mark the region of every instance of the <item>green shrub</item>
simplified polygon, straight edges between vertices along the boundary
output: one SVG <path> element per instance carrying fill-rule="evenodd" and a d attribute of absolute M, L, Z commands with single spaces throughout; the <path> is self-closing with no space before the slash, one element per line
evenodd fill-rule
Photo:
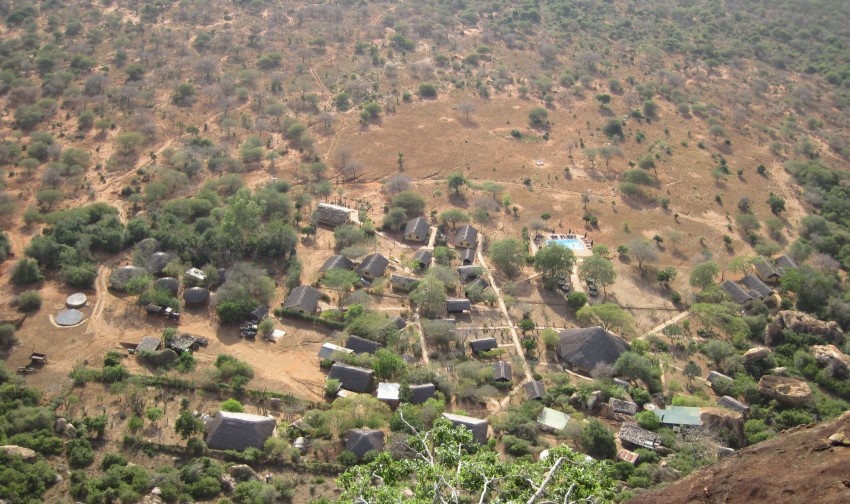
<path fill-rule="evenodd" d="M 660 427 L 660 420 L 658 416 L 652 411 L 643 411 L 636 414 L 635 416 L 638 423 L 641 427 L 648 430 L 655 431 Z"/>
<path fill-rule="evenodd" d="M 219 406 L 222 411 L 240 413 L 244 412 L 244 408 L 240 402 L 232 398 L 225 401 Z"/>
<path fill-rule="evenodd" d="M 81 468 L 89 466 L 94 460 L 94 453 L 88 440 L 79 438 L 68 441 L 66 448 L 66 454 L 69 464 L 73 468 Z"/>
<path fill-rule="evenodd" d="M 348 450 L 344 450 L 339 454 L 337 458 L 337 462 L 345 466 L 351 466 L 355 465 L 358 461 L 357 455 L 352 452 Z"/>

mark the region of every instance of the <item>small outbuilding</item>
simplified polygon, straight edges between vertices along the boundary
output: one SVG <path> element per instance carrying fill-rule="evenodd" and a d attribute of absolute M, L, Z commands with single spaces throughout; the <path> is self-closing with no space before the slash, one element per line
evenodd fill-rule
<path fill-rule="evenodd" d="M 268 316 L 269 310 L 267 306 L 263 305 L 259 305 L 248 315 L 248 321 L 254 324 L 258 324 L 262 321 Z"/>
<path fill-rule="evenodd" d="M 460 253 L 460 259 L 462 265 L 472 265 L 475 260 L 475 250 L 471 248 L 463 249 Z"/>
<path fill-rule="evenodd" d="M 415 288 L 419 281 L 417 278 L 410 277 L 396 274 L 392 274 L 390 277 L 390 283 L 393 289 L 402 290 L 400 291 L 409 292 Z"/>
<path fill-rule="evenodd" d="M 316 311 L 321 295 L 320 291 L 309 285 L 302 285 L 292 289 L 281 307 L 285 310 L 295 311 L 304 315 L 311 315 Z"/>
<path fill-rule="evenodd" d="M 780 276 L 781 277 L 790 270 L 799 268 L 798 264 L 793 259 L 786 255 L 782 255 L 775 259 L 776 269 Z"/>
<path fill-rule="evenodd" d="M 341 363 L 334 363 L 332 366 L 328 375 L 328 379 L 336 379 L 340 381 L 340 385 L 342 389 L 357 393 L 365 393 L 370 388 L 374 372 L 371 370 L 345 364 Z"/>
<path fill-rule="evenodd" d="M 553 432 L 561 430 L 565 428 L 569 421 L 570 417 L 568 414 L 546 407 L 545 406 L 537 419 L 537 423 L 542 430 Z"/>
<path fill-rule="evenodd" d="M 424 242 L 429 239 L 430 231 L 430 226 L 424 217 L 418 217 L 408 221 L 404 230 L 404 239 L 408 241 Z"/>
<path fill-rule="evenodd" d="M 203 271 L 197 268 L 192 267 L 185 271 L 185 277 L 196 282 L 203 282 L 206 280 L 207 276 Z"/>
<path fill-rule="evenodd" d="M 757 276 L 751 273 L 750 273 L 741 278 L 741 284 L 748 289 L 751 296 L 753 292 L 756 293 L 756 297 L 759 299 L 763 299 L 771 297 L 775 293 L 774 289 L 765 283 Z"/>
<path fill-rule="evenodd" d="M 206 445 L 214 449 L 243 451 L 251 447 L 262 449 L 266 440 L 273 435 L 276 427 L 276 420 L 272 417 L 241 413 L 235 413 L 223 411 L 219 411 L 216 416 L 206 423 Z"/>
<path fill-rule="evenodd" d="M 512 382 L 512 369 L 510 363 L 503 361 L 498 361 L 492 364 L 493 372 L 493 378 L 495 381 L 508 382 Z"/>
<path fill-rule="evenodd" d="M 654 450 L 661 444 L 660 436 L 656 433 L 642 428 L 636 423 L 632 422 L 624 422 L 621 427 L 618 436 L 624 447 L 635 448 L 642 448 Z"/>
<path fill-rule="evenodd" d="M 467 283 L 472 280 L 479 278 L 483 274 L 483 270 L 480 266 L 470 265 L 462 266 L 457 268 L 458 273 L 461 283 Z"/>
<path fill-rule="evenodd" d="M 362 261 L 355 270 L 360 276 L 368 280 L 372 281 L 383 276 L 389 263 L 389 261 L 382 255 L 378 253 L 374 253 L 364 257 Z"/>
<path fill-rule="evenodd" d="M 462 248 L 473 249 L 477 247 L 478 241 L 478 230 L 469 224 L 465 224 L 456 231 L 454 241 L 454 246 L 457 248 Z"/>
<path fill-rule="evenodd" d="M 357 354 L 373 354 L 382 347 L 379 343 L 354 335 L 350 335 L 345 343 L 345 347 Z"/>
<path fill-rule="evenodd" d="M 664 425 L 677 426 L 698 426 L 702 425 L 702 421 L 700 417 L 700 408 L 696 407 L 680 406 L 668 406 L 664 409 L 658 409 L 652 410 L 659 418 L 660 422 Z"/>
<path fill-rule="evenodd" d="M 377 387 L 376 398 L 381 401 L 387 404 L 393 409 L 398 407 L 400 398 L 400 384 L 398 383 L 380 382 Z"/>
<path fill-rule="evenodd" d="M 477 354 L 485 351 L 489 351 L 498 348 L 498 344 L 495 338 L 484 338 L 476 340 L 471 341 L 470 344 L 473 352 Z"/>
<path fill-rule="evenodd" d="M 336 227 L 348 223 L 352 221 L 354 210 L 343 206 L 327 203 L 319 203 L 313 214 L 317 223 L 332 227 Z"/>
<path fill-rule="evenodd" d="M 141 352 L 154 352 L 160 349 L 162 343 L 161 339 L 151 336 L 144 336 L 142 340 L 139 342 L 135 348 L 135 353 L 138 354 Z"/>
<path fill-rule="evenodd" d="M 762 256 L 759 256 L 753 261 L 753 265 L 758 276 L 765 282 L 774 284 L 779 280 L 780 276 L 779 272 L 775 269 L 770 260 Z"/>
<path fill-rule="evenodd" d="M 355 264 L 351 260 L 344 256 L 340 255 L 331 255 L 318 270 L 323 273 L 324 273 L 333 269 L 341 269 L 351 271 L 355 269 Z"/>
<path fill-rule="evenodd" d="M 335 344 L 325 342 L 327 343 L 323 343 L 319 350 L 318 355 L 319 358 L 324 360 L 335 361 L 334 355 L 338 353 L 345 354 L 351 354 L 355 353 L 351 350 Z"/>
<path fill-rule="evenodd" d="M 612 413 L 633 416 L 637 413 L 637 409 L 638 407 L 636 403 L 615 398 L 611 398 L 609 402 L 609 408 Z"/>
<path fill-rule="evenodd" d="M 471 311 L 471 302 L 467 299 L 446 299 L 446 307 L 447 313 L 452 314 L 462 313 Z"/>
<path fill-rule="evenodd" d="M 489 425 L 487 419 L 480 419 L 462 415 L 457 415 L 449 413 L 443 413 L 442 417 L 450 421 L 455 426 L 461 426 L 465 427 L 472 432 L 474 439 L 480 444 L 486 444 L 488 437 L 488 431 Z"/>
<path fill-rule="evenodd" d="M 198 306 L 205 304 L 209 301 L 210 293 L 206 288 L 200 287 L 194 287 L 184 290 L 183 297 L 184 301 L 187 305 Z"/>
<path fill-rule="evenodd" d="M 435 395 L 436 391 L 435 385 L 431 383 L 422 384 L 410 385 L 412 394 L 412 404 L 422 404 Z"/>
<path fill-rule="evenodd" d="M 383 451 L 385 439 L 385 435 L 383 431 L 370 429 L 351 429 L 345 433 L 345 449 L 355 454 L 361 460 L 368 451 Z"/>
<path fill-rule="evenodd" d="M 179 290 L 180 283 L 178 279 L 173 277 L 164 277 L 157 279 L 154 283 L 154 288 L 160 290 L 166 291 L 173 295 L 177 294 Z"/>
<path fill-rule="evenodd" d="M 744 307 L 748 307 L 752 305 L 753 299 L 751 295 L 738 284 L 730 280 L 726 280 L 721 285 L 721 287 L 734 302 Z"/>
<path fill-rule="evenodd" d="M 173 255 L 166 252 L 160 252 L 155 252 L 144 258 L 144 265 L 148 272 L 157 276 L 162 275 L 168 264 L 174 259 Z"/>
<path fill-rule="evenodd" d="M 418 249 L 414 254 L 413 259 L 415 264 L 418 269 L 426 269 L 430 266 L 433 259 L 433 252 L 428 249 Z"/>
<path fill-rule="evenodd" d="M 523 387 L 529 400 L 542 400 L 546 393 L 544 384 L 541 381 L 533 380 L 523 384 Z"/>
<path fill-rule="evenodd" d="M 718 406 L 728 409 L 743 415 L 749 412 L 750 407 L 746 405 L 734 398 L 727 395 L 723 395 L 718 401 Z"/>
<path fill-rule="evenodd" d="M 465 285 L 464 290 L 465 296 L 469 297 L 470 293 L 476 291 L 480 292 L 488 288 L 489 286 L 488 282 L 482 278 L 478 278 Z"/>

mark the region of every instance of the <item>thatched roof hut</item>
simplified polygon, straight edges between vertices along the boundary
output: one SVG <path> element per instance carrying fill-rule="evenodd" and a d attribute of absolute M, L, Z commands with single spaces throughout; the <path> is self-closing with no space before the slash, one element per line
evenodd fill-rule
<path fill-rule="evenodd" d="M 166 291 L 172 294 L 172 295 L 176 295 L 179 289 L 180 283 L 178 279 L 171 277 L 165 277 L 157 279 L 154 283 L 154 287 L 157 289 Z"/>
<path fill-rule="evenodd" d="M 266 440 L 273 435 L 276 427 L 275 418 L 250 414 L 219 411 L 216 416 L 206 424 L 206 444 L 211 448 L 217 449 L 242 451 L 250 447 L 262 449 Z"/>
<path fill-rule="evenodd" d="M 345 449 L 355 454 L 358 458 L 362 458 L 366 453 L 373 450 L 378 451 L 383 451 L 385 435 L 383 431 L 368 429 L 350 429 L 345 436 Z"/>
<path fill-rule="evenodd" d="M 186 289 L 183 294 L 183 298 L 186 304 L 196 306 L 204 304 L 208 302 L 210 297 L 210 291 L 201 287 L 191 287 L 193 288 Z"/>
<path fill-rule="evenodd" d="M 559 357 L 574 368 L 584 373 L 588 373 L 599 364 L 613 365 L 622 353 L 628 351 L 629 347 L 625 341 L 599 326 L 590 328 L 568 329 L 560 332 L 560 340 L 556 350 Z"/>
<path fill-rule="evenodd" d="M 174 259 L 173 255 L 166 252 L 155 252 L 147 256 L 144 260 L 145 269 L 153 275 L 162 275 L 164 270 L 169 263 Z"/>
<path fill-rule="evenodd" d="M 476 441 L 480 444 L 486 444 L 488 437 L 488 429 L 489 425 L 487 420 L 462 415 L 458 415 L 447 413 L 443 413 L 442 417 L 450 421 L 455 426 L 463 426 L 471 431 Z"/>

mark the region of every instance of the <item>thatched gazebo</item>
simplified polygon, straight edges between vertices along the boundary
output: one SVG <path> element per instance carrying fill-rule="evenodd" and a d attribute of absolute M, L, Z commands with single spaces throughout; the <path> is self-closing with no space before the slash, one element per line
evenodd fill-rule
<path fill-rule="evenodd" d="M 178 279 L 171 277 L 165 277 L 157 279 L 154 283 L 154 288 L 170 292 L 172 295 L 176 295 L 179 289 L 180 284 Z"/>
<path fill-rule="evenodd" d="M 206 303 L 209 301 L 210 295 L 209 291 L 207 289 L 199 287 L 191 287 L 193 288 L 186 289 L 183 294 L 183 299 L 187 305 L 201 305 Z"/>
<path fill-rule="evenodd" d="M 128 283 L 133 279 L 147 275 L 147 271 L 145 269 L 135 266 L 123 266 L 113 270 L 110 275 L 109 280 L 109 287 L 118 291 L 124 292 Z"/>

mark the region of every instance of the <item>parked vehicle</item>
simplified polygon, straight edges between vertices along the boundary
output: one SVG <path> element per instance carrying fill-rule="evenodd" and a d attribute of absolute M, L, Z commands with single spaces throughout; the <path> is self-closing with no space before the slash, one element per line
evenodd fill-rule
<path fill-rule="evenodd" d="M 168 319 L 176 320 L 180 320 L 180 313 L 173 310 L 172 308 L 158 305 L 146 305 L 145 308 L 146 312 L 150 315 L 156 315 L 163 316 Z"/>

